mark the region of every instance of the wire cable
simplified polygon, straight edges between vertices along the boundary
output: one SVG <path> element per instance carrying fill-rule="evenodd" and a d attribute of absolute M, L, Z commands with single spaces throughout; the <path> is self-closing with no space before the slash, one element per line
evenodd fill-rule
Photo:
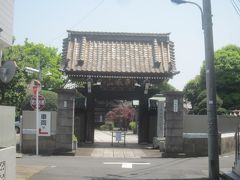
<path fill-rule="evenodd" d="M 233 0 L 233 1 L 235 5 L 238 10 L 239 13 L 240 11 L 240 9 L 238 5 L 238 1 L 240 4 L 240 0 Z"/>
<path fill-rule="evenodd" d="M 104 0 L 101 0 L 97 5 L 86 13 L 82 18 L 78 20 L 78 22 L 71 26 L 70 27 L 69 29 L 73 29 L 74 28 L 84 21 L 85 20 L 95 11 L 103 4 Z M 48 44 L 50 44 L 54 42 L 56 40 L 64 35 L 65 35 L 66 32 L 64 32 L 62 33 L 51 40 Z"/>
<path fill-rule="evenodd" d="M 231 2 L 235 10 L 240 17 L 240 8 L 238 6 L 237 2 L 236 2 L 233 0 L 231 0 Z M 240 0 L 237 1 L 240 3 Z"/>

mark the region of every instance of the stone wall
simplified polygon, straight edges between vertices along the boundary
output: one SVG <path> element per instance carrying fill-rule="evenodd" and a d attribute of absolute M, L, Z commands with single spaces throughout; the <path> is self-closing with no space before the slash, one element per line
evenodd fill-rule
<path fill-rule="evenodd" d="M 165 94 L 166 100 L 165 119 L 166 124 L 165 141 L 165 153 L 170 154 L 168 155 L 166 156 L 170 156 L 171 152 L 172 154 L 179 153 L 183 152 L 183 106 L 183 94 L 180 92 L 170 92 Z"/>
<path fill-rule="evenodd" d="M 208 133 L 208 124 L 207 115 L 184 115 L 183 118 L 183 132 L 186 133 Z M 218 120 L 218 131 L 221 133 L 228 133 L 235 132 L 237 128 L 237 127 L 240 123 L 240 117 L 235 117 L 231 116 L 219 115 L 221 116 L 217 116 Z"/>
<path fill-rule="evenodd" d="M 57 120 L 56 139 L 56 151 L 59 152 L 65 152 L 72 151 L 73 149 L 73 143 L 72 139 L 74 134 L 74 121 L 75 101 L 75 90 L 64 90 L 64 89 L 58 91 L 58 103 Z"/>

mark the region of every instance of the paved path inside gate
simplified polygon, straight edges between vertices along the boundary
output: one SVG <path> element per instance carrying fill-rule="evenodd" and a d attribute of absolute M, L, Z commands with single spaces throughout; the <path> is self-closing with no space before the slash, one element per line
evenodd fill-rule
<path fill-rule="evenodd" d="M 114 158 L 146 158 L 161 157 L 161 155 L 158 149 L 154 149 L 153 150 L 152 145 L 139 145 L 138 142 L 138 138 L 136 134 L 134 134 L 130 131 L 126 133 L 126 139 L 125 146 L 123 140 L 118 142 L 114 136 L 113 143 L 112 145 L 112 132 L 110 131 L 103 131 L 95 130 L 95 143 L 93 144 L 84 144 L 79 147 L 76 151 L 76 156 L 85 156 L 98 157 L 102 157 L 107 158 L 105 157 Z"/>

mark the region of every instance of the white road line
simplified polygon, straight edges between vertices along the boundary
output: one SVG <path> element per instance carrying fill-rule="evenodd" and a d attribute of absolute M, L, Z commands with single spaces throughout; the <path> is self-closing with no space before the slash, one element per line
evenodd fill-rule
<path fill-rule="evenodd" d="M 107 165 L 121 165 L 122 168 L 132 168 L 134 164 L 135 165 L 150 165 L 150 163 L 138 163 L 124 162 L 105 162 L 102 164 Z"/>

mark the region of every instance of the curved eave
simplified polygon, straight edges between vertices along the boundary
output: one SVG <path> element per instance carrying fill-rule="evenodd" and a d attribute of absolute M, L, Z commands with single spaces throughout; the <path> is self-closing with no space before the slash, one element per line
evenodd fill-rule
<path fill-rule="evenodd" d="M 166 80 L 170 79 L 175 75 L 179 73 L 180 72 L 167 73 L 169 72 L 161 73 L 135 73 L 117 72 L 95 72 L 89 71 L 83 72 L 85 71 L 80 71 L 66 70 L 65 73 L 71 78 L 90 78 L 88 77 L 95 78 L 102 78 L 106 79 L 107 78 L 112 78 L 131 79 L 137 79 L 162 80 Z"/>

